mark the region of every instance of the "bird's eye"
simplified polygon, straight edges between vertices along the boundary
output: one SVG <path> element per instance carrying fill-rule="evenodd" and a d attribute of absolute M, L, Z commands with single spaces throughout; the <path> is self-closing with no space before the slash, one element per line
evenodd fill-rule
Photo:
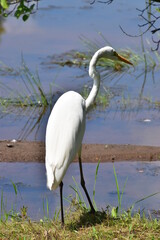
<path fill-rule="evenodd" d="M 113 55 L 116 56 L 117 56 L 117 52 L 114 50 L 113 51 Z"/>

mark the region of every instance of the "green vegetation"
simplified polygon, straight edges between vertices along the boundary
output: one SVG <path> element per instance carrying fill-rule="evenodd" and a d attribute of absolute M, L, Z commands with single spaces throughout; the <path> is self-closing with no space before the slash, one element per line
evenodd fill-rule
<path fill-rule="evenodd" d="M 13 13 L 14 13 L 14 15 L 17 19 L 21 17 L 22 17 L 23 21 L 25 21 L 29 18 L 30 14 L 34 13 L 35 10 L 38 5 L 38 0 L 31 1 L 25 0 L 18 0 L 14 1 L 0 0 L 0 15 L 4 17 L 7 17 Z"/>
<path fill-rule="evenodd" d="M 71 199 L 69 208 L 65 212 L 65 225 L 62 229 L 59 217 L 61 211 L 56 209 L 52 220 L 49 216 L 49 208 L 47 198 L 43 202 L 44 218 L 36 222 L 30 219 L 27 213 L 28 208 L 24 205 L 17 214 L 16 207 L 7 212 L 5 206 L 6 201 L 3 197 L 3 190 L 1 193 L 1 208 L 0 231 L 0 239 L 61 239 L 112 239 L 136 239 L 147 240 L 153 239 L 157 240 L 160 239 L 160 221 L 152 218 L 150 214 L 147 218 L 144 213 L 138 212 L 132 215 L 132 211 L 135 204 L 134 203 L 128 211 L 121 211 L 121 205 L 123 193 L 125 189 L 126 180 L 121 194 L 119 188 L 117 174 L 113 165 L 113 169 L 117 188 L 118 206 L 117 208 L 107 206 L 105 210 L 98 211 L 94 214 L 90 213 L 85 202 L 80 189 L 74 178 L 73 178 L 75 186 L 73 188 L 76 197 Z M 98 176 L 99 162 L 98 162 L 95 173 L 95 181 L 93 189 L 93 202 L 97 210 L 95 202 L 95 190 L 97 178 Z M 12 183 L 16 197 L 18 193 L 16 185 Z M 136 202 L 145 200 L 145 199 L 158 193 L 155 193 Z M 116 212 L 112 209 L 118 209 Z"/>
<path fill-rule="evenodd" d="M 126 63 L 115 62 L 105 59 L 101 59 L 96 66 L 101 73 L 101 86 L 95 104 L 93 105 L 92 112 L 95 110 L 102 111 L 108 107 L 109 107 L 117 111 L 119 110 L 123 112 L 134 111 L 141 109 L 160 109 L 160 103 L 159 99 L 152 99 L 152 96 L 144 94 L 144 88 L 148 80 L 155 82 L 154 72 L 160 69 L 160 55 L 157 51 L 152 53 L 145 49 L 143 39 L 142 40 L 141 53 L 138 53 L 129 49 L 121 49 L 117 50 L 121 55 L 128 59 L 134 64 L 134 68 L 127 65 Z M 19 139 L 25 139 L 33 130 L 37 129 L 36 134 L 37 134 L 48 108 L 53 106 L 54 102 L 61 93 L 57 94 L 55 90 L 56 86 L 54 83 L 51 83 L 48 91 L 44 90 L 42 82 L 39 76 L 38 71 L 32 72 L 25 63 L 23 57 L 21 65 L 17 70 L 1 62 L 0 63 L 0 75 L 4 77 L 8 76 L 13 78 L 12 81 L 12 86 L 8 84 L 4 81 L 0 83 L 0 89 L 6 94 L 0 96 L 0 117 L 4 117 L 8 114 L 12 113 L 16 116 L 28 116 L 28 119 L 25 124 L 24 128 L 24 133 L 20 134 Z M 72 51 L 56 56 L 51 56 L 49 62 L 42 63 L 45 65 L 49 67 L 49 68 L 56 65 L 80 68 L 85 71 L 94 52 L 101 47 L 107 45 L 111 45 L 103 35 L 99 33 L 100 37 L 100 41 L 92 41 L 84 37 L 80 38 L 85 47 L 86 51 Z M 133 96 L 127 92 L 125 88 L 118 88 L 117 84 L 125 74 L 128 74 L 127 78 L 132 78 L 131 81 L 142 80 L 142 85 L 138 90 L 139 92 L 137 96 Z M 88 83 L 86 80 L 86 84 L 80 91 L 81 95 L 86 99 L 90 91 L 90 85 L 93 84 L 88 76 L 88 72 L 82 76 L 92 83 Z M 135 68 L 139 68 L 137 77 L 135 75 Z M 147 41 L 148 46 L 150 47 L 149 41 Z"/>
<path fill-rule="evenodd" d="M 121 49 L 117 49 L 117 52 L 124 57 L 130 60 L 133 64 L 134 68 L 129 66 L 123 62 L 113 61 L 106 59 L 100 59 L 97 64 L 97 67 L 101 74 L 101 88 L 99 92 L 98 96 L 95 103 L 99 106 L 105 107 L 109 105 L 111 99 L 116 97 L 115 93 L 113 93 L 111 89 L 110 84 L 118 83 L 124 75 L 128 74 L 127 78 L 132 78 L 129 80 L 133 81 L 142 80 L 142 85 L 138 90 L 139 92 L 137 97 L 128 96 L 122 91 L 117 93 L 117 95 L 121 97 L 121 99 L 119 99 L 118 106 L 120 110 L 124 110 L 128 109 L 132 110 L 145 105 L 151 108 L 159 107 L 158 100 L 152 102 L 152 104 L 145 100 L 149 97 L 144 95 L 144 89 L 147 81 L 153 81 L 155 84 L 155 72 L 160 69 L 160 54 L 156 51 L 151 52 L 150 50 L 151 46 L 150 42 L 146 38 L 145 45 L 142 37 L 141 39 L 141 48 L 134 52 L 131 48 Z M 80 39 L 84 46 L 86 50 L 80 52 L 76 51 L 72 51 L 56 56 L 51 56 L 48 62 L 43 63 L 50 68 L 55 65 L 63 66 L 84 68 L 84 69 L 88 68 L 89 63 L 92 56 L 98 49 L 106 45 L 111 45 L 105 37 L 99 32 L 100 39 L 99 41 L 95 40 L 90 40 L 83 36 Z M 88 95 L 90 89 L 86 85 L 82 90 L 81 94 L 86 98 Z M 137 73 L 135 73 L 135 68 L 137 68 Z M 108 88 L 106 92 L 106 84 Z M 86 73 L 86 79 L 88 76 Z M 114 103 L 117 104 L 116 100 Z"/>
<path fill-rule="evenodd" d="M 0 87 L 5 91 L 5 95 L 9 97 L 5 98 L 6 97 L 0 97 L 0 105 L 5 111 L 7 108 L 16 107 L 24 108 L 27 107 L 41 107 L 45 108 L 52 104 L 53 94 L 53 84 L 50 84 L 50 92 L 46 93 L 43 89 L 42 83 L 41 83 L 39 75 L 37 70 L 34 74 L 31 72 L 25 63 L 23 59 L 22 58 L 22 63 L 20 69 L 18 70 L 14 70 L 14 69 L 3 64 L 3 68 L 1 69 L 1 73 L 4 75 L 8 74 L 21 76 L 18 82 L 15 81 L 15 84 L 18 84 L 19 88 L 21 85 L 21 89 L 17 90 L 9 86 L 9 84 L 0 83 Z"/>
<path fill-rule="evenodd" d="M 101 92 L 100 90 L 97 96 L 96 101 L 92 108 L 94 108 L 98 106 L 103 109 L 107 107 L 108 106 L 109 106 L 111 98 L 113 97 L 113 96 L 112 92 L 111 94 L 109 90 L 104 87 L 102 87 Z M 88 97 L 90 90 L 90 89 L 86 84 L 83 88 L 81 93 L 82 97 L 86 99 Z"/>
<path fill-rule="evenodd" d="M 128 177 L 126 180 L 123 188 L 122 193 L 120 193 L 119 184 L 118 185 L 118 180 L 116 172 L 114 165 L 113 163 L 113 167 L 115 179 L 117 191 L 118 201 L 118 205 L 115 209 L 115 207 L 112 208 L 111 215 L 115 218 L 116 218 L 121 215 L 121 207 L 122 199 L 125 188 L 127 181 Z"/>
<path fill-rule="evenodd" d="M 98 212 L 94 215 L 91 214 L 79 208 L 78 208 L 72 213 L 70 212 L 66 217 L 66 223 L 64 228 L 61 228 L 61 225 L 59 221 L 46 221 L 34 222 L 27 218 L 22 217 L 20 220 L 14 219 L 10 221 L 4 222 L 0 221 L 0 238 L 3 239 L 88 239 L 137 239 L 146 240 L 153 239 L 157 240 L 160 239 L 160 222 L 156 220 L 148 220 L 145 216 L 141 217 L 138 213 L 131 217 L 128 215 L 123 215 L 116 219 L 112 217 L 108 214 L 104 212 Z"/>
<path fill-rule="evenodd" d="M 45 65 L 51 67 L 54 65 L 58 65 L 64 67 L 64 66 L 73 67 L 84 67 L 84 68 L 88 67 L 91 58 L 96 51 L 107 44 L 108 46 L 108 42 L 104 44 L 102 43 L 91 48 L 89 45 L 93 43 L 88 41 L 89 42 L 85 42 L 87 51 L 83 52 L 82 50 L 81 52 L 73 50 L 69 52 L 64 53 L 60 55 L 58 55 L 50 56 L 49 60 L 50 61 L 42 63 Z M 103 76 L 103 71 L 108 70 L 112 71 L 113 72 L 120 72 L 125 70 L 129 68 L 125 63 L 117 61 L 113 61 L 109 59 L 105 58 L 101 58 L 97 63 L 97 67 L 100 67 L 100 71 Z M 117 51 L 123 56 L 134 62 L 139 61 L 141 60 L 140 56 L 136 55 L 133 51 L 128 49 L 126 50 L 121 49 Z"/>
<path fill-rule="evenodd" d="M 47 107 L 48 105 L 52 105 L 53 93 L 53 84 L 50 84 L 50 92 L 48 93 L 43 90 L 42 83 L 39 76 L 38 72 L 32 73 L 27 66 L 22 57 L 22 63 L 20 69 L 17 70 L 10 67 L 1 62 L 1 69 L 0 71 L 1 75 L 5 75 L 20 76 L 21 78 L 20 85 L 22 85 L 21 89 L 14 89 L 4 83 L 0 83 L 1 89 L 3 89 L 6 93 L 7 98 L 0 97 L 0 105 L 6 110 L 7 107 L 22 107 L 20 108 L 29 107 Z M 104 80 L 107 78 L 107 83 L 109 83 L 113 80 L 119 81 L 121 77 L 133 70 L 133 68 L 122 62 L 118 62 L 105 59 L 101 59 L 97 64 L 98 69 L 101 73 L 101 88 L 99 92 L 98 96 L 96 100 L 96 105 L 100 106 L 104 108 L 110 104 L 110 100 L 115 96 L 110 90 L 106 88 Z M 56 65 L 74 67 L 88 67 L 91 58 L 94 52 L 104 45 L 110 44 L 100 32 L 99 34 L 102 40 L 100 42 L 96 41 L 92 41 L 84 37 L 81 37 L 81 40 L 87 50 L 86 52 L 72 51 L 61 55 L 50 57 L 49 63 L 44 63 L 45 65 L 50 67 L 56 64 Z M 153 56 L 151 56 L 150 52 L 144 49 L 144 45 L 142 40 L 142 54 L 138 54 L 130 49 L 123 49 L 117 50 L 121 55 L 128 59 L 136 66 L 143 63 L 145 64 L 145 68 L 146 76 L 148 72 L 158 70 L 160 67 L 160 56 L 158 52 L 153 52 Z M 81 93 L 84 98 L 87 98 L 90 90 L 87 85 L 82 89 Z M 122 96 L 122 100 L 121 104 L 122 108 L 126 108 L 128 104 L 128 100 L 126 102 L 126 96 Z M 143 84 L 140 95 L 142 101 L 142 96 L 144 85 Z M 153 106 L 159 106 L 159 101 L 157 100 Z M 131 98 L 129 105 L 133 106 L 133 102 Z M 137 79 L 140 78 L 142 74 L 141 74 L 135 78 Z M 150 44 L 148 40 L 148 45 Z"/>
<path fill-rule="evenodd" d="M 12 113 L 15 116 L 27 116 L 27 120 L 24 124 L 23 131 L 19 135 L 18 139 L 26 139 L 27 136 L 36 129 L 35 136 L 36 136 L 45 116 L 46 111 L 48 110 L 48 107 L 52 107 L 57 95 L 53 93 L 53 89 L 55 89 L 55 86 L 53 82 L 49 84 L 49 91 L 47 92 L 44 90 L 38 72 L 32 73 L 25 63 L 22 57 L 21 65 L 19 69 L 14 69 L 2 63 L 1 64 L 1 68 L 0 73 L 4 76 L 8 75 L 10 76 L 14 76 L 14 79 L 11 85 L 0 82 L 0 86 L 1 90 L 5 93 L 5 97 L 0 95 L 0 117 L 2 118 L 7 115 Z"/>
<path fill-rule="evenodd" d="M 102 47 L 107 45 L 112 46 L 112 44 L 106 39 L 102 33 L 99 33 L 100 39 L 100 41 L 94 40 L 94 41 L 87 38 L 83 36 L 80 37 L 80 39 L 86 50 L 87 51 L 77 51 L 73 50 L 59 55 L 50 56 L 49 62 L 43 63 L 47 66 L 51 67 L 52 65 L 56 65 L 74 67 L 88 67 L 91 58 L 96 51 Z M 129 60 L 133 63 L 134 67 L 145 63 L 146 60 L 147 64 L 147 71 L 155 70 L 160 68 L 160 54 L 156 51 L 151 52 L 151 51 L 145 49 L 143 40 L 142 38 L 141 46 L 141 50 L 140 48 L 137 52 L 129 48 L 121 49 L 117 49 L 117 52 L 121 55 Z M 126 64 L 122 62 L 109 60 L 110 59 L 103 58 L 98 61 L 97 66 L 100 67 L 100 71 L 103 76 L 103 71 L 106 70 L 118 72 L 120 73 L 125 71 L 131 67 Z M 151 43 L 147 38 L 146 41 L 146 48 L 151 47 Z"/>
<path fill-rule="evenodd" d="M 72 196 L 70 196 L 67 198 L 64 199 L 69 202 L 71 206 L 72 204 L 77 205 L 78 203 L 78 206 L 82 209 L 86 211 L 91 210 L 87 208 L 87 205 L 83 197 L 83 195 L 74 177 L 72 177 L 73 181 L 75 185 L 76 186 L 70 186 L 73 191 L 75 192 L 75 196 L 74 200 Z M 95 198 L 95 194 L 96 184 L 98 173 L 100 162 L 100 161 L 99 159 L 96 169 L 95 174 L 95 178 L 93 190 L 93 197 L 92 199 L 93 205 L 96 211 L 98 210 L 97 206 L 96 205 Z"/>
<path fill-rule="evenodd" d="M 35 74 L 32 74 L 28 67 L 26 65 L 23 59 L 22 60 L 22 65 L 18 73 L 18 70 L 17 72 L 21 77 L 21 82 L 16 83 L 21 86 L 23 87 L 20 89 L 14 89 L 11 87 L 3 83 L 0 83 L 1 88 L 2 88 L 9 97 L 8 98 L 0 97 L 0 105 L 4 107 L 14 106 L 15 107 L 26 107 L 41 106 L 45 107 L 49 105 L 50 101 L 50 99 L 47 99 L 47 95 L 44 91 L 37 70 Z M 10 72 L 15 72 L 10 68 L 4 67 Z M 50 94 L 49 97 L 51 96 Z"/>

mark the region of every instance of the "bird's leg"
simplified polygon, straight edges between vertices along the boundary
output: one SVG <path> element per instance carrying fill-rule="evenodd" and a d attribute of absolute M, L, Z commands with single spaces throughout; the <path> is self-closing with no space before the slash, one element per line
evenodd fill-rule
<path fill-rule="evenodd" d="M 84 179 L 82 167 L 81 156 L 81 152 L 79 152 L 78 157 L 79 157 L 79 161 L 80 173 L 81 181 L 81 185 L 85 193 L 89 203 L 91 210 L 92 213 L 95 213 L 95 210 L 91 201 L 90 197 L 86 188 Z"/>
<path fill-rule="evenodd" d="M 60 186 L 60 198 L 61 212 L 61 221 L 63 227 L 64 224 L 64 219 L 63 206 L 63 183 L 62 180 L 59 186 Z"/>

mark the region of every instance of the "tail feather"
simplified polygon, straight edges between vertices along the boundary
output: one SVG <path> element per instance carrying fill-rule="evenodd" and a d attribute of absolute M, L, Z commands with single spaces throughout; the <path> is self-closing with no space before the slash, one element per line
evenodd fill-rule
<path fill-rule="evenodd" d="M 55 181 L 54 175 L 55 167 L 51 166 L 46 164 L 46 171 L 47 183 L 47 187 L 51 190 L 53 190 L 54 181 Z"/>

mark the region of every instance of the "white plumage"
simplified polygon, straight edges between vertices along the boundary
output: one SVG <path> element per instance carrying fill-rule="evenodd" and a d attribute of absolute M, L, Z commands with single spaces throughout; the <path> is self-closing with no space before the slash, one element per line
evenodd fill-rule
<path fill-rule="evenodd" d="M 62 180 L 70 163 L 74 159 L 76 154 L 80 149 L 85 129 L 85 118 L 86 112 L 85 105 L 85 101 L 80 94 L 70 91 L 61 96 L 56 103 L 53 109 L 49 118 L 46 133 L 46 161 L 47 181 L 47 185 L 50 190 L 53 190 L 57 188 Z"/>
<path fill-rule="evenodd" d="M 71 91 L 64 94 L 59 98 L 54 107 L 50 115 L 47 126 L 46 133 L 46 156 L 45 160 L 47 180 L 47 185 L 50 190 L 53 190 L 60 186 L 61 212 L 61 216 L 62 224 L 64 223 L 63 208 L 63 204 L 62 191 L 63 184 L 62 180 L 70 164 L 73 160 L 79 151 L 79 163 L 81 180 L 81 184 L 84 190 L 90 206 L 92 212 L 94 213 L 95 211 L 92 203 L 86 188 L 84 179 L 83 175 L 81 159 L 81 146 L 85 129 L 86 113 L 95 100 L 99 89 L 100 81 L 100 75 L 96 68 L 96 64 L 99 58 L 108 58 L 112 60 L 119 60 L 131 64 L 129 61 L 117 54 L 115 50 L 111 47 L 107 46 L 98 50 L 93 56 L 90 62 L 89 69 L 89 73 L 90 77 L 94 80 L 92 89 L 87 99 L 83 99 L 81 95 L 75 92 Z"/>

